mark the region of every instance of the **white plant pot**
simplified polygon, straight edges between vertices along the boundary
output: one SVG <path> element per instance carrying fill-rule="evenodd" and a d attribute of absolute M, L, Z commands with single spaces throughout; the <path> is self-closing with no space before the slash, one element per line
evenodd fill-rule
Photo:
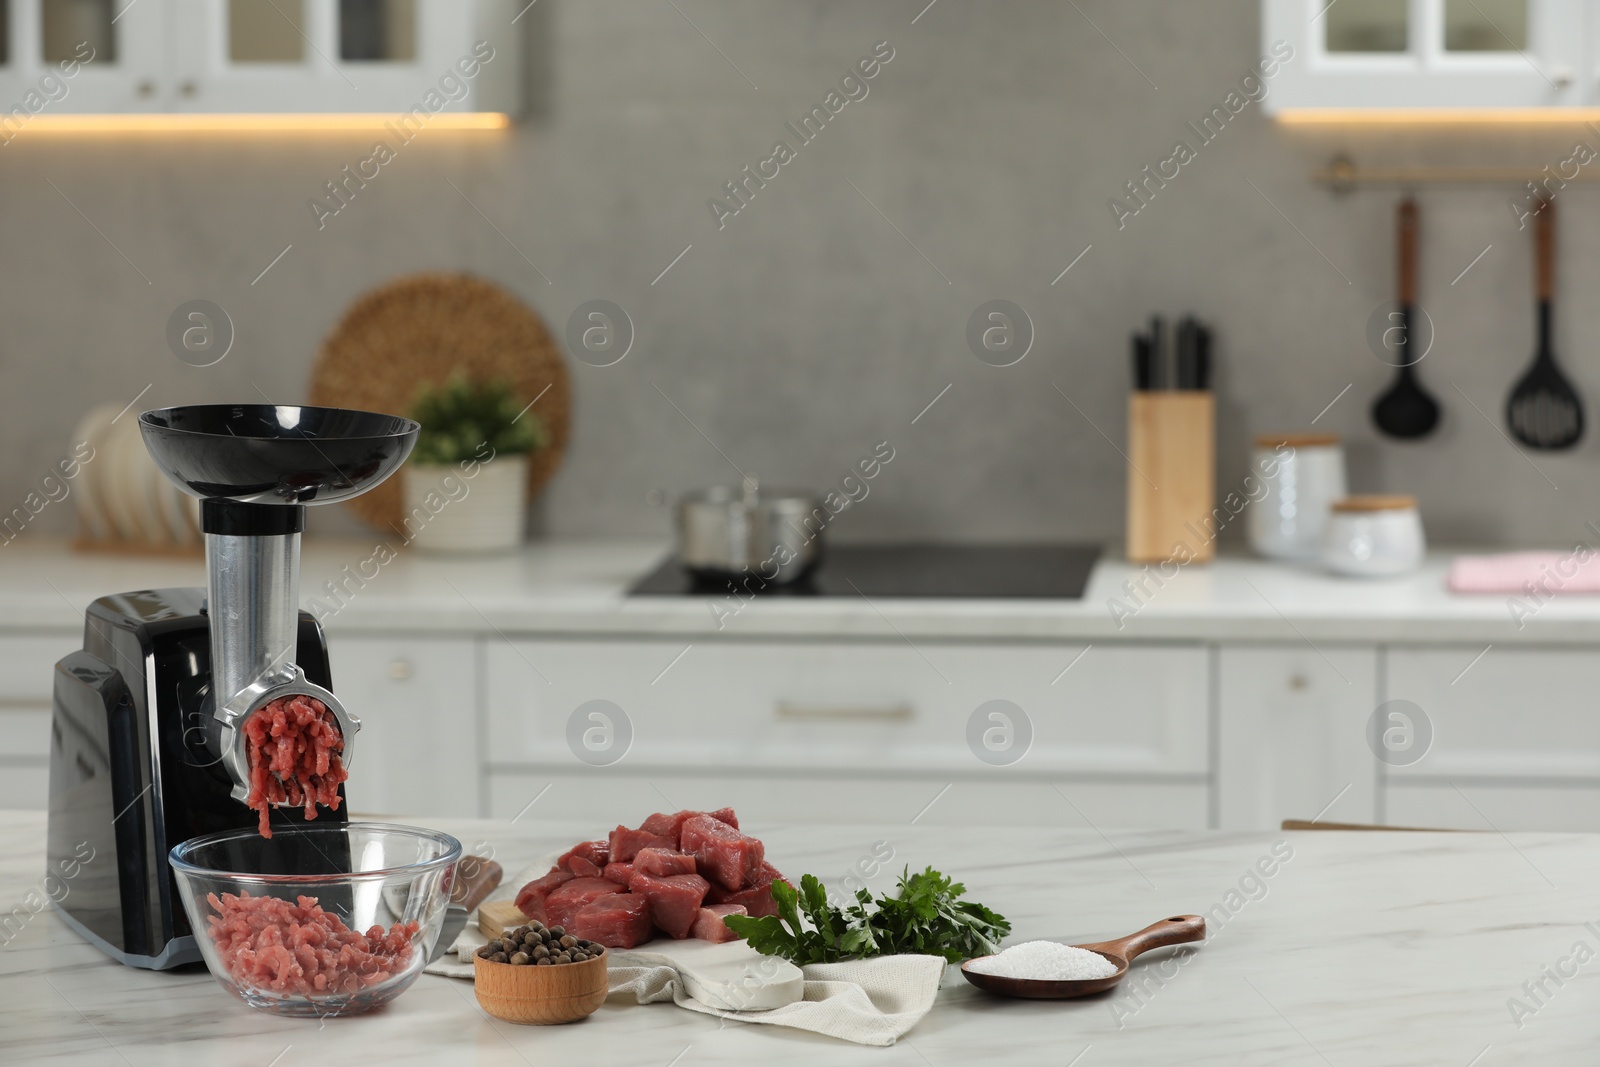
<path fill-rule="evenodd" d="M 467 554 L 510 551 L 523 544 L 526 517 L 527 455 L 499 455 L 487 463 L 442 465 L 409 463 L 402 470 L 403 532 L 408 544 L 427 552 Z"/>

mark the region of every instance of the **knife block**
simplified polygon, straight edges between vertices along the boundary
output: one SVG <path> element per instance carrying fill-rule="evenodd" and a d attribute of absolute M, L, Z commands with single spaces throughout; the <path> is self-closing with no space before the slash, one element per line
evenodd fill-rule
<path fill-rule="evenodd" d="M 1208 562 L 1213 558 L 1217 531 L 1213 510 L 1215 502 L 1215 473 L 1214 396 L 1202 391 L 1138 391 L 1131 394 L 1129 411 L 1126 557 L 1133 562 L 1157 562 L 1169 560 Z"/>

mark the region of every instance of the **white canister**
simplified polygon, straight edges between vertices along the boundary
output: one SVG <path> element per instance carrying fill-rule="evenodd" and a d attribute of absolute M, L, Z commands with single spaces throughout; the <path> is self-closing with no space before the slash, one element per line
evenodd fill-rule
<path fill-rule="evenodd" d="M 1326 568 L 1338 574 L 1359 577 L 1380 577 L 1407 573 L 1419 567 L 1425 553 L 1425 537 L 1415 498 L 1407 495 L 1352 496 L 1334 503 L 1323 535 L 1320 560 Z"/>
<path fill-rule="evenodd" d="M 1297 561 L 1316 560 L 1332 503 L 1345 497 L 1347 489 L 1344 453 L 1337 435 L 1302 434 L 1298 435 L 1263 435 L 1256 439 L 1251 473 L 1260 479 L 1266 491 L 1247 508 L 1247 533 L 1252 549 L 1263 557 Z"/>
<path fill-rule="evenodd" d="M 407 542 L 424 551 L 444 553 L 483 553 L 512 550 L 523 543 L 526 519 L 528 464 L 527 455 L 500 455 L 484 463 L 441 465 L 408 463 L 402 471 L 404 513 L 402 521 Z"/>

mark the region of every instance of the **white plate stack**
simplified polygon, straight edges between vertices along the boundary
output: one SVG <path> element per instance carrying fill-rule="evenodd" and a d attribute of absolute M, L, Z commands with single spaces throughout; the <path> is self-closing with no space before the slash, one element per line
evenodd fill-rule
<path fill-rule="evenodd" d="M 70 448 L 85 457 L 74 485 L 80 531 L 76 546 L 83 549 L 150 554 L 199 555 L 202 549 L 198 518 L 199 501 L 181 491 L 160 472 L 144 446 L 136 412 L 109 403 L 90 410 L 76 427 Z"/>

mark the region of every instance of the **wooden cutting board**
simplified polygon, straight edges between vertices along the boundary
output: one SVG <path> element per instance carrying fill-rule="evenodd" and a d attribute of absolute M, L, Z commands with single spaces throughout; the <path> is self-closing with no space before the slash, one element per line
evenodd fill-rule
<path fill-rule="evenodd" d="M 786 960 L 758 953 L 741 940 L 719 944 L 693 939 L 679 941 L 659 938 L 633 950 L 613 950 L 613 966 L 669 965 L 677 969 L 688 995 L 709 1006 L 730 1011 L 768 1010 L 783 1007 L 804 999 L 804 977 L 800 968 Z"/>

